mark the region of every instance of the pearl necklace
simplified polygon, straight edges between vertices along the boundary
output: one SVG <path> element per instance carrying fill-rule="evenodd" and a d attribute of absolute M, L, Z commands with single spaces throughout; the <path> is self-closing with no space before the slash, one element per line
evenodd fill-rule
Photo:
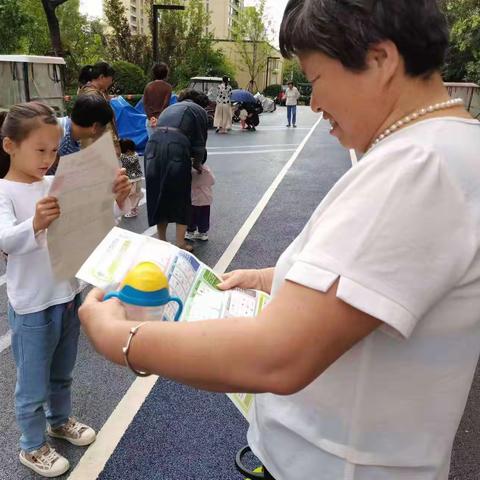
<path fill-rule="evenodd" d="M 430 113 L 445 109 L 451 108 L 456 106 L 463 105 L 463 101 L 460 97 L 443 102 L 428 106 L 429 107 L 422 108 L 406 116 L 400 120 L 396 122 L 386 129 L 373 141 L 368 150 L 369 150 L 376 145 L 381 141 L 390 135 L 406 125 L 411 122 Z"/>

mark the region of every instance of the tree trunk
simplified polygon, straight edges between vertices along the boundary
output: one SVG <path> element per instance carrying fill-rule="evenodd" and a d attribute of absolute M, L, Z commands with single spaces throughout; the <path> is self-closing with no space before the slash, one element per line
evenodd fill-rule
<path fill-rule="evenodd" d="M 58 19 L 55 11 L 58 6 L 66 2 L 68 0 L 42 0 L 42 4 L 45 12 L 49 29 L 51 39 L 53 55 L 56 56 L 63 56 L 64 54 L 63 48 L 61 40 L 60 29 Z"/>

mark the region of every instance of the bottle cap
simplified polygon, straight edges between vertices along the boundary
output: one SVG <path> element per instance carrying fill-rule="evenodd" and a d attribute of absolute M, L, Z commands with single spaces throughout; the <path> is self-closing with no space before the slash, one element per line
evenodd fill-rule
<path fill-rule="evenodd" d="M 125 277 L 116 296 L 123 302 L 136 306 L 155 307 L 164 305 L 170 301 L 168 280 L 159 266 L 152 262 L 142 262 L 130 270 Z"/>

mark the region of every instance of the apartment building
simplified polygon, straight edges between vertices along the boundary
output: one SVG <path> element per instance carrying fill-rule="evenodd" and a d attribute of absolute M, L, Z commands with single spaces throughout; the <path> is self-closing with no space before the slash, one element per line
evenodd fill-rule
<path fill-rule="evenodd" d="M 206 8 L 210 15 L 210 22 L 209 31 L 212 32 L 216 39 L 231 39 L 231 29 L 237 15 L 244 5 L 244 0 L 203 0 Z M 132 33 L 137 34 L 150 34 L 150 9 L 148 8 L 149 0 L 122 0 Z M 159 0 L 155 0 L 155 3 L 171 3 L 168 1 L 163 2 Z"/>
<path fill-rule="evenodd" d="M 231 30 L 237 15 L 244 7 L 244 0 L 204 0 L 205 7 L 210 16 L 210 30 L 216 39 L 223 40 L 231 38 Z"/>
<path fill-rule="evenodd" d="M 143 34 L 147 35 L 150 34 L 150 19 L 149 17 L 150 13 L 149 4 L 149 0 L 122 0 L 132 33 L 137 34 Z"/>

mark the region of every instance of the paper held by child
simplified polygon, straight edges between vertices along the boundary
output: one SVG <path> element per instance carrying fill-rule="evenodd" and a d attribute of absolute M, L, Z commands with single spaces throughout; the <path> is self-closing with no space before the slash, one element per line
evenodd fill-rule
<path fill-rule="evenodd" d="M 116 290 L 130 269 L 141 262 L 154 262 L 164 271 L 169 283 L 170 295 L 180 298 L 185 307 L 179 321 L 192 321 L 233 317 L 249 317 L 257 315 L 268 302 L 269 296 L 261 291 L 235 289 L 228 291 L 220 291 L 217 287 L 221 280 L 214 271 L 191 254 L 163 241 L 114 227 L 96 248 L 77 273 L 77 278 L 107 291 Z M 253 399 L 253 394 L 230 394 L 229 397 L 248 421 Z M 164 312 L 165 320 L 173 321 L 176 311 L 176 305 L 168 304 Z"/>
<path fill-rule="evenodd" d="M 84 261 L 115 224 L 113 207 L 114 197 L 112 190 L 112 181 L 118 168 L 118 163 L 111 134 L 107 133 L 90 146 L 79 152 L 61 157 L 49 194 L 58 198 L 62 215 L 48 228 L 48 248 L 53 271 L 57 279 L 68 279 L 73 277 Z"/>

